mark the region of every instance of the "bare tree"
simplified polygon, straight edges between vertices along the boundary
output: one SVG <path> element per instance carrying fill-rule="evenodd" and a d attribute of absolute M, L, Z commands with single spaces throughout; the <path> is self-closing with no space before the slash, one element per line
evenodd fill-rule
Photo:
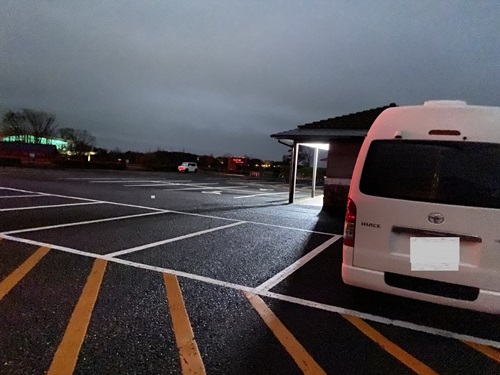
<path fill-rule="evenodd" d="M 23 109 L 22 112 L 27 122 L 28 127 L 35 140 L 35 143 L 40 143 L 41 137 L 50 137 L 55 135 L 55 131 L 57 127 L 55 123 L 55 116 L 56 115 L 41 111 L 36 111 L 29 109 Z"/>
<path fill-rule="evenodd" d="M 28 131 L 24 116 L 19 112 L 14 112 L 9 110 L 4 116 L 2 121 L 2 125 L 3 131 L 6 136 L 15 136 L 19 140 L 23 141 L 27 141 Z"/>
<path fill-rule="evenodd" d="M 303 146 L 299 146 L 298 151 L 298 165 L 301 166 L 310 167 L 313 161 L 314 153 L 313 149 L 309 147 Z M 282 157 L 283 162 L 290 163 L 291 159 L 291 157 L 292 149 L 290 148 L 287 154 L 283 155 L 283 159 Z"/>
<path fill-rule="evenodd" d="M 24 109 L 19 112 L 8 111 L 4 116 L 3 121 L 3 128 L 6 135 L 12 135 L 18 137 L 19 140 L 28 141 L 28 136 L 32 136 L 35 143 L 40 143 L 43 137 L 51 137 L 55 135 L 55 131 L 57 127 L 55 123 L 55 115 L 53 114 L 42 111 L 37 111 L 30 109 Z"/>
<path fill-rule="evenodd" d="M 305 146 L 301 146 L 299 152 L 299 165 L 305 166 L 306 167 L 310 167 L 313 162 L 314 155 L 314 151 L 312 148 Z"/>
<path fill-rule="evenodd" d="M 65 140 L 69 143 L 68 148 L 69 150 L 77 155 L 81 155 L 87 153 L 85 152 L 91 151 L 95 143 L 95 138 L 92 134 L 85 130 L 70 128 L 63 128 L 59 130 L 61 138 Z"/>

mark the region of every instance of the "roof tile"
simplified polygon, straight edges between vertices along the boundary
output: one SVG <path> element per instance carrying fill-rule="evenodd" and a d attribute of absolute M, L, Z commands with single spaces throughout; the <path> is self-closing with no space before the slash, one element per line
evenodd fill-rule
<path fill-rule="evenodd" d="M 331 129 L 368 130 L 381 112 L 388 108 L 398 106 L 394 103 L 390 103 L 389 105 L 350 114 L 327 119 L 304 124 L 297 127 L 300 129 Z"/>

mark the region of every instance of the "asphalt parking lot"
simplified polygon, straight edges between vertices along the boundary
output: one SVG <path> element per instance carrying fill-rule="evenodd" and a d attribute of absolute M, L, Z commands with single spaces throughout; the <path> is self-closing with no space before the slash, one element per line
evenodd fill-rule
<path fill-rule="evenodd" d="M 288 205 L 288 186 L 276 181 L 254 180 L 243 177 L 170 173 L 61 171 L 0 168 L 0 373 L 5 374 L 325 374 L 500 374 L 500 315 L 473 312 L 350 288 L 342 283 L 340 274 L 343 216 L 323 212 L 315 200 L 309 200 L 309 187 L 298 185 L 298 204 Z"/>

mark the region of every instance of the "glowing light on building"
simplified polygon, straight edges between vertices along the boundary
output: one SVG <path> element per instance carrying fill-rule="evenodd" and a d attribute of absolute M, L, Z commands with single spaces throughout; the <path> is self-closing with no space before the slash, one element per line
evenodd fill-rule
<path fill-rule="evenodd" d="M 21 142 L 35 144 L 35 143 L 39 144 L 43 144 L 54 145 L 60 151 L 65 151 L 68 146 L 68 142 L 59 139 L 42 137 L 38 138 L 38 142 L 35 141 L 35 137 L 32 135 L 14 135 L 12 136 L 4 136 L 3 139 L 4 142 Z"/>

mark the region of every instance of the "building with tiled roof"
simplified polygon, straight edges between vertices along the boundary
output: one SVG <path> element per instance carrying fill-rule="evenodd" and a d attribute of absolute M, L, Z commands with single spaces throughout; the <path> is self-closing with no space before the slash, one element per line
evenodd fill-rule
<path fill-rule="evenodd" d="M 345 209 L 351 177 L 355 162 L 362 143 L 369 129 L 377 117 L 386 109 L 397 106 L 394 102 L 388 105 L 350 114 L 303 124 L 294 129 L 274 134 L 270 137 L 277 139 L 282 143 L 290 145 L 296 151 L 299 145 L 304 146 L 308 145 L 328 149 L 328 153 L 326 175 L 324 183 L 324 207 L 332 209 Z M 293 203 L 295 186 L 295 174 L 290 180 L 290 203 Z M 292 157 L 292 171 L 297 169 Z"/>

